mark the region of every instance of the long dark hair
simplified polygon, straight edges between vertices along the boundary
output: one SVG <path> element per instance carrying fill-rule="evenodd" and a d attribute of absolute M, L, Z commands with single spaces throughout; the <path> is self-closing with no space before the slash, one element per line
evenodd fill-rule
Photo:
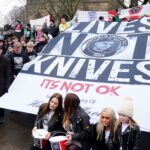
<path fill-rule="evenodd" d="M 63 100 L 62 95 L 58 93 L 54 93 L 50 98 L 48 103 L 45 103 L 41 105 L 38 115 L 39 115 L 39 118 L 41 118 L 47 113 L 50 111 L 50 107 L 49 109 L 50 102 L 53 98 L 57 98 L 58 100 L 58 106 L 55 111 L 55 113 L 57 113 L 62 112 L 63 108 L 62 107 L 62 102 Z"/>
<path fill-rule="evenodd" d="M 80 101 L 79 97 L 75 94 L 71 93 L 69 93 L 65 96 L 64 103 L 64 112 L 63 125 L 68 126 L 68 122 L 72 116 L 74 111 L 79 107 Z"/>

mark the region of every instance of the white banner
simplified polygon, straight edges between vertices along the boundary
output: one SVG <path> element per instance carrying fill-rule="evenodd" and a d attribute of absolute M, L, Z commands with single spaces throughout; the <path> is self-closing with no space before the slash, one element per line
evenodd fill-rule
<path fill-rule="evenodd" d="M 78 9 L 77 14 L 78 22 L 85 22 L 99 20 L 99 17 L 102 16 L 104 17 L 104 21 L 112 21 L 112 16 L 116 16 L 116 14 L 117 14 L 115 10 L 109 11 L 79 11 Z M 120 12 L 119 17 L 121 19 L 125 17 L 129 18 L 130 19 L 136 19 L 140 18 L 145 15 L 150 16 L 150 4 L 146 4 L 148 5 L 143 5 L 138 7 L 134 7 L 129 9 L 120 9 L 119 12 Z"/>
<path fill-rule="evenodd" d="M 110 21 L 111 20 L 111 16 L 114 15 L 115 17 L 116 13 L 115 11 L 109 11 L 111 12 L 107 11 L 82 11 L 78 10 L 77 12 L 77 16 L 78 22 L 86 22 L 90 21 L 99 20 L 99 17 L 102 16 L 104 17 L 104 21 Z"/>
<path fill-rule="evenodd" d="M 150 4 L 146 4 L 148 5 L 144 5 L 136 7 L 135 7 L 128 9 L 121 10 L 120 13 L 119 17 L 121 18 L 128 17 L 130 18 L 131 16 L 131 20 L 133 18 L 137 19 L 140 18 L 144 15 L 149 15 L 150 17 Z"/>
<path fill-rule="evenodd" d="M 150 91 L 149 93 L 150 81 L 150 33 L 148 32 L 150 29 L 150 19 L 144 19 L 124 25 L 120 24 L 105 24 L 103 29 L 107 33 L 112 32 L 117 34 L 97 34 L 99 22 L 80 23 L 71 28 L 72 32 L 69 30 L 61 34 L 49 42 L 42 52 L 41 55 L 31 62 L 25 64 L 23 68 L 9 89 L 9 91 L 4 96 L 0 98 L 0 106 L 4 108 L 35 114 L 37 113 L 39 107 L 43 102 L 47 102 L 49 98 L 53 93 L 58 92 L 64 96 L 70 92 L 76 93 L 81 98 L 81 105 L 91 117 L 91 122 L 96 122 L 99 117 L 99 113 L 103 107 L 109 106 L 113 108 L 117 111 L 117 109 L 120 105 L 124 96 L 132 97 L 134 105 L 134 118 L 139 124 L 142 130 L 150 132 L 150 120 L 146 117 L 150 115 L 149 103 Z M 118 33 L 118 28 L 123 31 L 128 33 L 122 34 Z"/>
<path fill-rule="evenodd" d="M 7 108 L 8 109 L 15 110 L 28 113 L 36 114 L 40 105 L 44 102 L 47 102 L 52 94 L 56 92 L 60 92 L 64 97 L 66 93 L 72 92 L 75 93 L 80 97 L 81 101 L 81 105 L 91 117 L 91 122 L 95 123 L 99 117 L 99 113 L 102 108 L 109 106 L 117 110 L 121 103 L 124 96 L 130 96 L 133 98 L 134 108 L 134 118 L 139 124 L 142 130 L 150 132 L 149 121 L 147 118 L 148 114 L 150 114 L 149 104 L 149 86 L 141 85 L 135 85 L 115 84 L 111 84 L 92 82 L 75 81 L 58 78 L 54 78 L 36 75 L 20 73 L 9 90 L 9 93 L 4 95 L 1 99 L 0 103 L 1 107 Z"/>
<path fill-rule="evenodd" d="M 50 24 L 50 15 L 46 15 L 48 16 L 45 16 L 41 18 L 33 20 L 30 20 L 30 23 L 32 27 L 35 26 L 41 26 L 42 27 L 44 23 L 46 23 L 48 27 Z"/>

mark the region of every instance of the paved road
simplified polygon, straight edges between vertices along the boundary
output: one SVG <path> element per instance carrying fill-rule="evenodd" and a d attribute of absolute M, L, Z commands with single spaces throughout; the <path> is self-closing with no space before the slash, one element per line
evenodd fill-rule
<path fill-rule="evenodd" d="M 34 115 L 18 112 L 9 111 L 7 110 L 5 114 L 6 114 L 6 120 L 4 124 L 0 124 L 0 150 L 29 150 L 30 147 L 32 143 L 32 140 L 31 131 L 34 123 L 35 117 Z"/>

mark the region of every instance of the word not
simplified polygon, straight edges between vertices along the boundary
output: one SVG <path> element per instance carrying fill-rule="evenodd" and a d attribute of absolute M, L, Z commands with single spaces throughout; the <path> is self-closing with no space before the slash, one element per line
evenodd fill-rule
<path fill-rule="evenodd" d="M 103 94 L 109 94 L 119 96 L 118 90 L 120 89 L 120 86 L 101 85 L 97 85 L 97 86 L 93 84 L 85 83 L 74 82 L 68 81 L 54 80 L 48 79 L 44 79 L 41 84 L 40 86 L 46 89 L 50 89 L 53 90 L 55 89 L 67 92 L 69 91 L 74 92 L 80 92 L 87 93 L 93 91 L 94 91 L 94 93 L 105 95 Z"/>

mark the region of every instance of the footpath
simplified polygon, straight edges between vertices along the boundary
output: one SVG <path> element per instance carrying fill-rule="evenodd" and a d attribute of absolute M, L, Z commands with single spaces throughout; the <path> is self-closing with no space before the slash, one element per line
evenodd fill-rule
<path fill-rule="evenodd" d="M 32 139 L 31 131 L 33 127 L 35 119 L 35 115 L 34 115 L 18 112 L 6 110 L 5 117 L 5 123 L 1 124 L 0 125 L 0 150 L 29 150 L 33 140 Z"/>

